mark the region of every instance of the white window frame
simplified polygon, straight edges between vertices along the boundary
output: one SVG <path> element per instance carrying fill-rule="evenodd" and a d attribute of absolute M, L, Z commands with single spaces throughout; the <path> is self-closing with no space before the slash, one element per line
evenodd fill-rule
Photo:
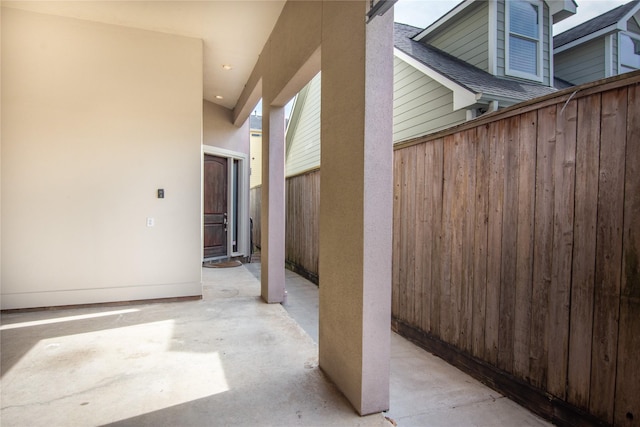
<path fill-rule="evenodd" d="M 531 4 L 537 6 L 538 10 L 538 40 L 517 34 L 518 36 L 532 41 L 536 41 L 538 45 L 537 54 L 537 73 L 533 74 L 510 68 L 510 18 L 511 0 L 505 0 L 505 75 L 541 82 L 544 80 L 543 69 L 544 22 L 544 5 L 542 0 L 520 0 Z"/>
<path fill-rule="evenodd" d="M 622 36 L 625 35 L 634 40 L 640 41 L 640 35 L 635 33 L 622 31 L 618 33 L 618 49 L 617 74 L 622 74 L 631 71 L 626 71 L 622 72 L 621 67 L 623 66 L 631 68 L 623 64 L 622 57 Z M 639 68 L 634 67 L 635 70 L 638 70 Z"/>

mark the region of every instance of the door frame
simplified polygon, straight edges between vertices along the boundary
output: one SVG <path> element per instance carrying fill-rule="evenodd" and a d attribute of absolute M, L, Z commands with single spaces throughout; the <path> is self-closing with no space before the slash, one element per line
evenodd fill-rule
<path fill-rule="evenodd" d="M 249 195 L 249 158 L 248 154 L 233 151 L 221 148 L 205 145 L 203 145 L 201 160 L 201 213 L 200 217 L 201 223 L 201 258 L 204 262 L 204 228 L 203 224 L 204 210 L 204 155 L 211 155 L 219 157 L 226 158 L 228 162 L 227 173 L 228 177 L 227 184 L 227 212 L 229 212 L 228 218 L 227 237 L 227 256 L 214 258 L 207 258 L 207 260 L 242 256 L 250 256 Z M 237 186 L 238 190 L 238 211 L 236 215 L 233 215 L 233 187 L 234 181 L 233 164 L 237 160 L 239 169 Z M 237 215 L 238 221 L 237 251 L 233 252 L 233 244 L 232 231 L 235 225 L 235 219 Z"/>

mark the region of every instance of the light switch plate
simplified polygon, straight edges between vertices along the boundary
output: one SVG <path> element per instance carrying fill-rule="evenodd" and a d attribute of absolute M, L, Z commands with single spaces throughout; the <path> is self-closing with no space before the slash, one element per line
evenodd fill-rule
<path fill-rule="evenodd" d="M 147 227 L 154 227 L 155 223 L 155 222 L 154 218 L 150 217 L 147 217 L 146 221 Z"/>

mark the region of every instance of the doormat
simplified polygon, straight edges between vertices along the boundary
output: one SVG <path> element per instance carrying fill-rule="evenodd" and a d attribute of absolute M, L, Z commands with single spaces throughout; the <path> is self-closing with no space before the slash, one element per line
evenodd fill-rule
<path fill-rule="evenodd" d="M 228 260 L 230 261 L 214 262 L 207 262 L 203 263 L 203 267 L 210 268 L 224 268 L 237 267 L 242 265 L 241 261 L 235 260 Z"/>

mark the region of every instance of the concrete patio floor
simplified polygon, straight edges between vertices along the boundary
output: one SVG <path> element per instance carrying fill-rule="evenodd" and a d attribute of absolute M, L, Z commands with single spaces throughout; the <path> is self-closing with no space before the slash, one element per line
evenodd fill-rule
<path fill-rule="evenodd" d="M 0 422 L 1 426 L 92 426 L 96 425 L 137 426 L 262 426 L 279 425 L 391 426 L 385 416 L 401 426 L 548 426 L 546 422 L 463 373 L 400 337 L 392 333 L 391 386 L 391 407 L 389 413 L 360 417 L 317 366 L 317 287 L 287 270 L 288 301 L 285 305 L 262 303 L 259 297 L 259 263 L 233 268 L 203 270 L 203 300 L 133 305 L 118 305 L 1 314 L 1 399 Z"/>

